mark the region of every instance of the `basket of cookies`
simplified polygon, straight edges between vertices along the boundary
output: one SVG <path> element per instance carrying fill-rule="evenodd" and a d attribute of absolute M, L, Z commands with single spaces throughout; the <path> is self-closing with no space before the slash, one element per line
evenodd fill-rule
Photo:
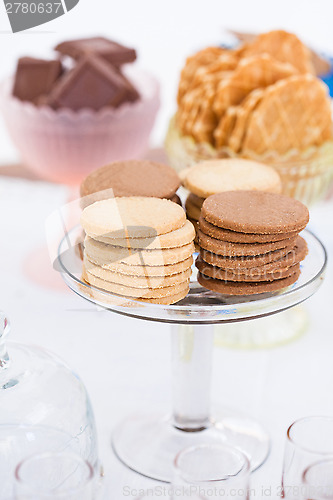
<path fill-rule="evenodd" d="M 333 154 L 331 101 L 327 87 L 316 75 L 310 50 L 293 34 L 278 30 L 262 34 L 234 49 L 211 47 L 202 50 L 188 58 L 181 73 L 177 99 L 178 109 L 169 126 L 166 141 L 166 149 L 173 166 L 178 170 L 203 160 L 218 158 L 246 158 L 273 166 L 279 174 L 282 181 L 282 192 L 309 204 L 324 198 L 333 180 Z"/>

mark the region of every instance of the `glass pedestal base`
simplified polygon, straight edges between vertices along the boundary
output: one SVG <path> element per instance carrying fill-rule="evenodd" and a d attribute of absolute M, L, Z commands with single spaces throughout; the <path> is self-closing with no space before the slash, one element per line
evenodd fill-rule
<path fill-rule="evenodd" d="M 226 412 L 222 418 L 209 424 L 206 428 L 196 431 L 184 431 L 176 428 L 171 417 L 153 416 L 133 416 L 126 419 L 115 429 L 112 441 L 113 448 L 118 458 L 131 469 L 145 476 L 161 481 L 172 482 L 174 460 L 178 452 L 186 447 L 204 444 L 228 444 L 239 448 L 249 456 L 252 470 L 256 469 L 264 462 L 268 455 L 270 447 L 268 434 L 257 422 L 245 417 Z"/>

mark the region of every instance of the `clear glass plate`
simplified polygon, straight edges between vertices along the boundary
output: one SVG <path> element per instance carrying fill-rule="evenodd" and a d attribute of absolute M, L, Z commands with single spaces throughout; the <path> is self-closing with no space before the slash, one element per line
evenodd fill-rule
<path fill-rule="evenodd" d="M 174 305 L 162 305 L 146 303 L 116 295 L 89 285 L 81 279 L 82 263 L 76 245 L 82 228 L 76 227 L 65 235 L 60 244 L 56 268 L 62 273 L 64 281 L 74 292 L 86 299 L 114 312 L 146 320 L 158 321 L 181 324 L 197 324 L 229 322 L 261 317 L 282 311 L 301 303 L 312 295 L 319 287 L 323 280 L 327 259 L 326 250 L 317 237 L 308 230 L 304 230 L 302 235 L 307 242 L 309 251 L 307 257 L 301 264 L 301 274 L 296 283 L 278 292 L 252 295 L 248 296 L 227 296 L 212 292 L 204 288 L 196 280 L 196 268 L 193 267 L 189 294 L 181 301 Z"/>

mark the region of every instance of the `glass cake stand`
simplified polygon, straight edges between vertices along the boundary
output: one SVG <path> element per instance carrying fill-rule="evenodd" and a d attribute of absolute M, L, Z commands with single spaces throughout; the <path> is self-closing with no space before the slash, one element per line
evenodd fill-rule
<path fill-rule="evenodd" d="M 309 231 L 304 231 L 302 235 L 307 241 L 309 252 L 302 264 L 301 276 L 296 283 L 280 292 L 239 297 L 227 297 L 207 290 L 197 283 L 195 267 L 193 270 L 189 292 L 185 299 L 174 305 L 169 306 L 146 303 L 114 295 L 86 284 L 81 278 L 82 263 L 75 247 L 81 228 L 73 228 L 61 241 L 56 266 L 71 289 L 85 299 L 113 312 L 145 320 L 170 323 L 172 344 L 173 408 L 172 416 L 136 415 L 129 417 L 118 426 L 113 435 L 113 446 L 118 458 L 135 471 L 152 478 L 169 482 L 172 478 L 172 462 L 178 451 L 193 444 L 223 442 L 238 447 L 250 457 L 252 471 L 258 468 L 265 460 L 269 452 L 270 444 L 269 436 L 259 423 L 244 416 L 225 411 L 221 417 L 215 419 L 210 412 L 210 386 L 212 362 L 214 323 L 220 325 L 262 317 L 286 310 L 302 302 L 315 293 L 323 281 L 327 258 L 325 249 L 320 241 Z"/>

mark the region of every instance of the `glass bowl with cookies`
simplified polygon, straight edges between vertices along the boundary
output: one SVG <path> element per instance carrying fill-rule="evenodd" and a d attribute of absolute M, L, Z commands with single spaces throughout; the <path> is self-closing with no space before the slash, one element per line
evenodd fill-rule
<path fill-rule="evenodd" d="M 92 192 L 94 204 L 84 203 L 79 225 L 62 236 L 56 264 L 65 282 L 76 294 L 106 310 L 138 319 L 170 323 L 171 329 L 173 391 L 174 397 L 172 416 L 158 415 L 133 415 L 120 423 L 113 433 L 113 447 L 118 457 L 130 468 L 146 476 L 163 481 L 172 481 L 173 459 L 179 450 L 193 445 L 226 443 L 241 448 L 249 457 L 253 471 L 265 461 L 270 449 L 269 435 L 259 422 L 226 409 L 218 416 L 212 416 L 210 409 L 210 386 L 215 325 L 226 326 L 231 323 L 267 316 L 289 309 L 310 297 L 321 286 L 326 266 L 326 252 L 320 241 L 305 228 L 309 219 L 308 209 L 299 201 L 275 192 L 236 190 L 207 196 L 202 205 L 197 235 L 200 254 L 193 265 L 195 231 L 183 208 L 169 198 L 131 195 L 107 198 Z M 103 169 L 103 187 L 124 193 L 125 180 L 106 183 Z M 128 179 L 126 187 L 129 194 L 138 187 Z M 64 211 L 58 227 L 70 227 L 64 219 Z M 82 186 L 89 187 L 87 180 Z M 95 183 L 90 184 L 91 192 Z"/>
<path fill-rule="evenodd" d="M 278 30 L 259 35 L 235 48 L 209 47 L 198 52 L 187 59 L 180 77 L 177 100 L 177 111 L 170 123 L 165 145 L 171 163 L 178 171 L 202 160 L 221 158 L 247 158 L 273 166 L 281 177 L 283 193 L 301 200 L 308 205 L 324 198 L 333 182 L 333 154 L 331 102 L 327 86 L 316 75 L 310 50 L 293 34 Z"/>

